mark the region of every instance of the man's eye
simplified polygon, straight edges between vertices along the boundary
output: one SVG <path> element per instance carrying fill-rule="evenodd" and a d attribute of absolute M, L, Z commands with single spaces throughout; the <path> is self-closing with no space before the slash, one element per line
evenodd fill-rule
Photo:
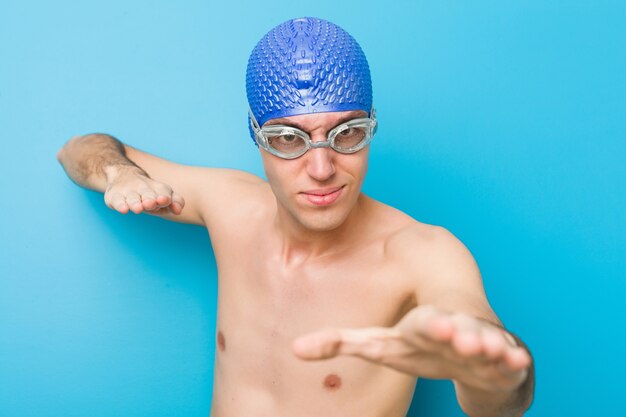
<path fill-rule="evenodd" d="M 334 141 L 334 147 L 341 149 L 350 149 L 354 147 L 359 145 L 366 137 L 366 131 L 364 128 L 356 126 L 352 126 L 346 128 L 338 133 Z"/>
<path fill-rule="evenodd" d="M 301 148 L 306 145 L 304 139 L 296 134 L 289 134 L 284 134 L 279 135 L 270 137 L 268 141 L 270 146 L 274 147 L 273 148 L 282 152 L 292 152 Z"/>

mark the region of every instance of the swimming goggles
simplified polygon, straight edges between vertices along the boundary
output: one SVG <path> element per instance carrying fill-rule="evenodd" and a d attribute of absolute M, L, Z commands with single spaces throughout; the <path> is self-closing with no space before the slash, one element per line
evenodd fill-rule
<path fill-rule="evenodd" d="M 249 110 L 251 127 L 254 133 L 255 140 L 259 146 L 271 154 L 284 159 L 296 159 L 312 148 L 330 148 L 342 154 L 349 154 L 357 152 L 369 144 L 377 130 L 377 122 L 373 106 L 369 117 L 353 119 L 339 125 L 328 132 L 327 141 L 312 142 L 309 134 L 293 126 L 281 125 L 271 125 L 260 127 L 251 110 Z"/>

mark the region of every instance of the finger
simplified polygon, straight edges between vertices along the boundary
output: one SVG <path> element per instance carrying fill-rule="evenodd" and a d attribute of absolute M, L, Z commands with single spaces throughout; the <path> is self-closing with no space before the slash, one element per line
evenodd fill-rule
<path fill-rule="evenodd" d="M 171 204 L 173 191 L 169 185 L 163 183 L 153 182 L 153 188 L 156 194 L 156 199 L 160 206 L 166 206 Z"/>
<path fill-rule="evenodd" d="M 183 208 L 184 208 L 185 202 L 184 198 L 178 194 L 173 192 L 172 195 L 172 205 L 171 203 L 172 212 L 177 215 L 181 213 Z"/>
<path fill-rule="evenodd" d="M 131 191 L 126 194 L 126 202 L 133 213 L 138 214 L 142 212 L 143 210 L 143 206 L 141 202 L 141 198 L 139 194 L 137 192 Z"/>
<path fill-rule="evenodd" d="M 172 196 L 159 193 L 156 197 L 155 200 L 157 203 L 158 207 L 166 207 L 170 205 L 171 203 L 171 197 Z"/>
<path fill-rule="evenodd" d="M 504 362 L 508 368 L 513 371 L 517 371 L 528 368 L 531 364 L 532 360 L 529 354 L 523 347 L 517 347 L 512 349 L 507 350 L 504 356 Z"/>
<path fill-rule="evenodd" d="M 295 354 L 302 359 L 309 360 L 327 359 L 335 356 L 339 353 L 339 349 L 342 341 L 340 330 L 332 329 L 326 329 L 318 332 L 308 334 L 298 338 L 293 342 L 292 347 Z"/>
<path fill-rule="evenodd" d="M 121 214 L 125 214 L 129 211 L 129 207 L 126 201 L 124 196 L 118 193 L 110 195 L 107 193 L 105 196 L 105 202 L 108 207 L 121 213 Z"/>
<path fill-rule="evenodd" d="M 141 200 L 144 210 L 153 210 L 158 208 L 157 195 L 152 189 L 147 187 L 142 190 L 140 196 Z"/>
<path fill-rule="evenodd" d="M 481 328 L 481 336 L 483 348 L 483 351 L 487 358 L 494 360 L 501 358 L 504 354 L 509 346 L 502 333 L 499 329 L 495 329 L 487 325 Z"/>
<path fill-rule="evenodd" d="M 454 334 L 455 328 L 454 324 L 448 314 L 436 312 L 419 328 L 421 329 L 420 334 L 425 337 L 433 341 L 441 343 L 449 342 L 452 338 Z"/>
<path fill-rule="evenodd" d="M 407 338 L 423 348 L 424 340 L 428 341 L 437 342 L 432 346 L 436 347 L 442 342 L 448 342 L 453 334 L 454 327 L 448 313 L 441 312 L 433 306 L 425 305 L 414 309 L 403 318 L 397 326 L 399 330 L 403 332 Z M 430 346 L 431 344 L 425 343 Z"/>
<path fill-rule="evenodd" d="M 457 314 L 452 317 L 455 328 L 454 334 L 452 338 L 452 345 L 455 351 L 460 355 L 464 357 L 469 357 L 478 355 L 483 352 L 483 348 L 480 333 L 480 329 L 476 320 L 463 314 Z"/>
<path fill-rule="evenodd" d="M 512 370 L 501 361 L 498 365 L 498 369 L 500 373 L 502 379 L 501 380 L 505 385 L 518 386 L 525 380 L 528 375 L 528 369 Z"/>
<path fill-rule="evenodd" d="M 304 336 L 294 341 L 293 350 L 299 357 L 310 360 L 331 358 L 340 355 L 346 355 L 357 356 L 375 362 L 383 363 L 385 359 L 393 341 L 398 341 L 402 339 L 402 334 L 393 328 L 374 327 L 362 329 L 328 329 Z"/>
<path fill-rule="evenodd" d="M 401 351 L 410 348 L 413 355 L 419 352 L 420 356 L 429 355 L 443 359 L 449 364 L 460 364 L 466 361 L 452 346 L 452 338 L 456 331 L 455 324 L 450 313 L 440 310 L 432 305 L 423 305 L 415 308 L 406 315 L 395 327 L 404 337 L 404 344 L 394 344 L 391 349 L 397 354 L 402 355 Z"/>
<path fill-rule="evenodd" d="M 394 328 L 380 327 L 373 327 L 361 329 L 341 329 L 341 342 L 339 346 L 339 354 L 357 356 L 375 362 L 384 363 L 388 356 L 397 353 L 396 350 L 402 346 L 407 347 L 406 343 L 400 343 L 403 339 L 403 334 Z M 413 346 L 408 348 L 414 350 Z"/>

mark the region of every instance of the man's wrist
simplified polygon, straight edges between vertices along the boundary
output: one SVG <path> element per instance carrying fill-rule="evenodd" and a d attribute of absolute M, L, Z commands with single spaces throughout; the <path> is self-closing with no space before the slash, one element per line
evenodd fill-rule
<path fill-rule="evenodd" d="M 110 185 L 114 182 L 118 181 L 119 179 L 129 175 L 136 176 L 143 176 L 149 178 L 149 175 L 142 169 L 136 165 L 129 161 L 129 163 L 118 163 L 110 165 L 104 166 L 102 169 L 105 175 L 106 179 L 107 185 Z"/>
<path fill-rule="evenodd" d="M 517 405 L 518 389 L 498 391 L 491 391 L 478 388 L 465 384 L 459 381 L 453 381 L 454 383 L 458 402 L 462 410 L 470 417 L 504 417 L 520 415 L 523 410 Z"/>

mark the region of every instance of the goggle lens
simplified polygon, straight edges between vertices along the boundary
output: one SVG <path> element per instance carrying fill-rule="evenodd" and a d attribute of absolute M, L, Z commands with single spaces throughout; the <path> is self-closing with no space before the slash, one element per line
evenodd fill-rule
<path fill-rule="evenodd" d="M 360 144 L 366 139 L 367 133 L 367 128 L 358 126 L 350 126 L 343 129 L 335 134 L 334 139 L 334 149 L 341 151 L 349 151 L 356 147 Z"/>
<path fill-rule="evenodd" d="M 306 147 L 306 139 L 294 132 L 287 133 L 276 135 L 267 135 L 267 140 L 268 146 L 281 153 L 288 155 L 296 155 L 302 153 Z"/>

